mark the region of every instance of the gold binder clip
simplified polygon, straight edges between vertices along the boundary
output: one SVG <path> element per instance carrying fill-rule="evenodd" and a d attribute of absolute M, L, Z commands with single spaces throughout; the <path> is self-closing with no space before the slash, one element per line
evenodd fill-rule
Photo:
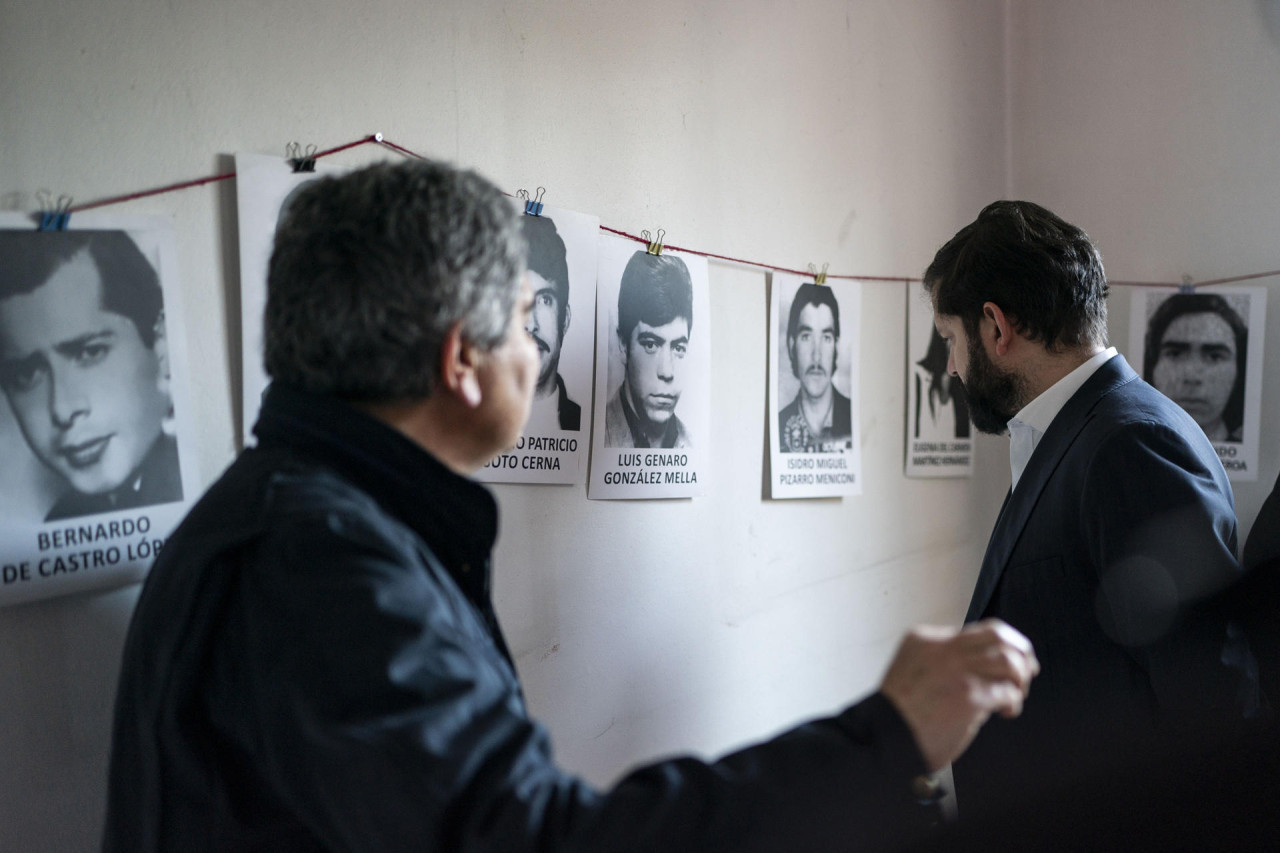
<path fill-rule="evenodd" d="M 810 263 L 807 268 L 813 277 L 815 285 L 826 285 L 827 281 L 828 262 L 823 264 L 821 271 L 818 270 L 814 264 Z"/>
<path fill-rule="evenodd" d="M 641 236 L 647 241 L 647 253 L 656 256 L 661 255 L 663 248 L 663 240 L 665 236 L 665 230 L 660 228 L 658 230 L 656 239 L 652 237 L 649 231 L 645 230 L 641 232 Z"/>

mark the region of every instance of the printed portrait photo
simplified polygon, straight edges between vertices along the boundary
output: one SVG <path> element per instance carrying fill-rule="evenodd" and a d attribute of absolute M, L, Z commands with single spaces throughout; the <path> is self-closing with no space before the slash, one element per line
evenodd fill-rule
<path fill-rule="evenodd" d="M 0 230 L 0 384 L 9 413 L 30 453 L 51 476 L 46 481 L 53 491 L 27 495 L 32 504 L 49 504 L 43 520 L 52 521 L 183 500 L 174 414 L 164 300 L 157 270 L 129 234 L 121 230 L 73 230 L 46 233 Z M 7 480 L 6 491 L 22 480 Z"/>
<path fill-rule="evenodd" d="M 1154 287 L 1134 287 L 1131 306 L 1129 359 L 1145 380 L 1183 409 L 1197 423 L 1213 444 L 1230 480 L 1251 481 L 1258 478 L 1264 348 L 1267 288 L 1231 285 L 1184 290 Z"/>
<path fill-rule="evenodd" d="M 858 333 L 861 311 L 861 284 L 853 281 L 819 282 L 793 274 L 774 272 L 771 282 L 771 311 L 768 336 L 769 386 L 770 497 L 776 499 L 833 497 L 861 493 L 861 455 L 858 438 Z"/>
<path fill-rule="evenodd" d="M 1142 364 L 1143 378 L 1188 412 L 1211 440 L 1217 442 L 1239 442 L 1243 440 L 1245 392 L 1248 363 L 1248 340 L 1249 294 L 1175 293 L 1163 299 L 1150 299 Z"/>
<path fill-rule="evenodd" d="M 789 296 L 779 296 L 779 307 L 786 317 L 785 332 L 778 337 L 778 403 L 783 404 L 777 415 L 778 450 L 783 453 L 839 453 L 852 448 L 852 406 L 850 396 L 847 340 L 842 338 L 841 307 L 833 288 L 805 281 Z"/>
<path fill-rule="evenodd" d="M 600 237 L 596 313 L 596 372 L 588 497 L 592 499 L 653 499 L 694 497 L 705 493 L 709 471 L 711 324 L 707 259 L 690 253 L 667 251 L 652 255 L 636 242 L 606 235 Z"/>
<path fill-rule="evenodd" d="M 604 446 L 614 448 L 686 448 L 694 443 L 680 415 L 680 405 L 689 375 L 689 349 L 694 327 L 692 278 L 684 260 L 671 254 L 653 255 L 641 250 L 633 253 L 624 268 L 618 290 L 615 331 L 622 363 L 611 365 L 610 385 L 617 388 L 610 398 L 606 410 Z"/>

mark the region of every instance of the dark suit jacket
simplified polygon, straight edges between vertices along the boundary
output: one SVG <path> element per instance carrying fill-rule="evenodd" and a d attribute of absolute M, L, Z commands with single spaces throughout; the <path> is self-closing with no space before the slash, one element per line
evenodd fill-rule
<path fill-rule="evenodd" d="M 961 816 L 1003 808 L 1024 795 L 1087 769 L 1094 755 L 1148 747 L 1140 742 L 1170 727 L 1228 717 L 1241 701 L 1242 675 L 1222 663 L 1226 622 L 1202 602 L 1238 576 L 1236 522 L 1231 489 L 1213 448 L 1191 417 L 1138 377 L 1120 355 L 1099 368 L 1054 419 L 1002 509 L 990 540 L 965 621 L 999 616 L 1031 638 L 1043 669 L 1018 720 L 993 719 L 954 767 Z"/>

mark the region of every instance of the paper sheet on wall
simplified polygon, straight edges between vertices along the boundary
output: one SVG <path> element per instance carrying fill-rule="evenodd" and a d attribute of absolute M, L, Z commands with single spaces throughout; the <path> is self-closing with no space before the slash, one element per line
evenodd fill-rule
<path fill-rule="evenodd" d="M 86 213 L 73 215 L 68 232 L 38 233 L 27 215 L 2 213 L 0 221 L 0 270 L 9 293 L 0 292 L 0 379 L 5 399 L 0 405 L 0 605 L 140 581 L 157 552 L 198 493 L 190 418 L 189 372 L 172 221 L 168 217 Z"/>
<path fill-rule="evenodd" d="M 484 482 L 579 484 L 585 480 L 590 414 L 599 218 L 544 205 L 539 216 L 524 214 L 524 201 L 516 200 L 522 231 L 529 246 L 529 280 L 534 293 L 534 307 L 527 330 L 539 348 L 539 377 L 529 421 L 515 448 L 498 456 L 476 473 L 475 478 Z"/>
<path fill-rule="evenodd" d="M 269 382 L 263 366 L 263 314 L 266 302 L 266 278 L 276 227 L 288 201 L 299 187 L 326 174 L 341 174 L 348 169 L 324 164 L 316 164 L 316 171 L 295 173 L 287 159 L 251 153 L 235 154 L 240 266 L 242 369 L 242 440 L 245 446 L 253 445 L 252 427 L 256 422 L 262 396 Z"/>
<path fill-rule="evenodd" d="M 636 499 L 690 497 L 705 494 L 710 433 L 710 326 L 707 266 L 703 257 L 670 251 L 655 256 L 633 241 L 601 235 L 599 245 L 594 423 L 588 497 L 594 499 Z"/>
<path fill-rule="evenodd" d="M 1146 380 L 1180 405 L 1206 431 L 1231 480 L 1252 481 L 1257 480 L 1267 289 L 1260 287 L 1220 287 L 1201 288 L 1185 293 L 1168 288 L 1135 288 L 1132 295 L 1129 362 Z"/>
<path fill-rule="evenodd" d="M 917 478 L 972 477 L 974 445 L 964 387 L 960 380 L 947 372 L 948 353 L 946 344 L 934 327 L 932 306 L 927 295 L 919 285 L 907 288 L 907 363 L 905 392 L 907 401 L 905 475 Z"/>
<path fill-rule="evenodd" d="M 769 396 L 772 499 L 855 495 L 861 493 L 861 466 L 858 401 L 859 345 L 861 286 L 856 282 L 840 281 L 821 285 L 792 274 L 775 273 L 772 278 L 772 310 L 769 327 Z"/>

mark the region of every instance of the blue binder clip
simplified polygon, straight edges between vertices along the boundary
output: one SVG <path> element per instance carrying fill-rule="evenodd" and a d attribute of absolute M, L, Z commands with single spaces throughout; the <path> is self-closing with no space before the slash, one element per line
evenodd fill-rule
<path fill-rule="evenodd" d="M 545 187 L 538 187 L 533 198 L 529 200 L 528 193 L 523 191 L 525 200 L 525 214 L 535 216 L 540 216 L 544 206 L 542 201 L 545 191 Z"/>
<path fill-rule="evenodd" d="M 65 231 L 69 224 L 71 214 L 72 198 L 66 194 L 59 197 L 56 204 L 51 203 L 51 197 L 47 191 L 43 191 L 37 194 L 43 208 L 39 213 L 38 232 L 48 232 Z"/>
<path fill-rule="evenodd" d="M 1191 276 L 1185 273 L 1182 277 L 1182 281 L 1178 288 L 1178 292 L 1181 294 L 1195 294 L 1195 286 Z"/>

